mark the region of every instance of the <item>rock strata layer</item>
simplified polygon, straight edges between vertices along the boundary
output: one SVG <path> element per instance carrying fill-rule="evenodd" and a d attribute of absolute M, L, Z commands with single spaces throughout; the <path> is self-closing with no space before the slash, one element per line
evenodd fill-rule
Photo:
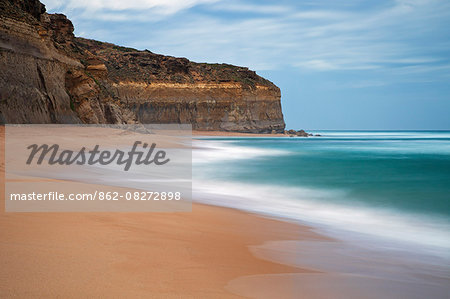
<path fill-rule="evenodd" d="M 218 130 L 263 133 L 283 132 L 285 126 L 281 109 L 279 88 L 247 68 L 223 64 L 194 63 L 184 58 L 177 58 L 91 40 L 74 37 L 72 22 L 61 14 L 46 14 L 44 5 L 37 0 L 0 0 L 0 122 L 7 123 L 162 123 L 189 123 L 197 130 Z"/>

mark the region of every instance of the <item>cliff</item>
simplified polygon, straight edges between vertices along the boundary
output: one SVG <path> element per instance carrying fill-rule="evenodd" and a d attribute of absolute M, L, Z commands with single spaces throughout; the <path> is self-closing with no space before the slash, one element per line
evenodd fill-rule
<path fill-rule="evenodd" d="M 283 132 L 284 124 L 280 101 L 280 90 L 272 83 L 246 68 L 223 64 L 194 63 L 186 59 L 161 55 L 82 38 L 76 38 L 73 34 L 73 24 L 62 14 L 46 14 L 44 5 L 36 0 L 0 0 L 0 121 L 7 123 L 191 123 L 194 129 L 251 132 Z"/>

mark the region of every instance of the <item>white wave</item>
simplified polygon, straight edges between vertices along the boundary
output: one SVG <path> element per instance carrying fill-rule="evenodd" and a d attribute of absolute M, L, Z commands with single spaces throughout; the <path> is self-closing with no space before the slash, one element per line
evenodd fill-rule
<path fill-rule="evenodd" d="M 194 140 L 192 145 L 194 149 L 192 155 L 192 160 L 194 164 L 206 163 L 235 160 L 255 159 L 267 156 L 276 156 L 289 154 L 289 151 L 272 149 L 267 149 L 252 147 L 245 147 L 233 145 L 233 143 L 229 141 L 215 141 L 207 140 L 209 141 Z"/>
<path fill-rule="evenodd" d="M 449 232 L 450 228 L 448 221 L 432 218 L 421 215 L 405 214 L 395 211 L 359 206 L 354 206 L 332 203 L 336 197 L 342 198 L 346 194 L 339 191 L 328 191 L 305 188 L 237 183 L 235 182 L 214 181 L 201 179 L 193 181 L 193 200 L 209 204 L 234 208 L 255 213 L 316 224 L 325 229 L 337 229 L 346 232 L 362 233 L 371 236 L 397 242 L 405 242 L 410 245 L 417 245 L 430 252 L 449 258 L 450 244 Z"/>
<path fill-rule="evenodd" d="M 340 138 L 344 139 L 361 138 L 375 139 L 384 138 L 391 139 L 389 138 L 395 139 L 399 138 L 404 139 L 413 139 L 420 138 L 427 139 L 431 138 L 446 139 L 450 138 L 450 131 L 336 131 L 316 130 L 310 131 L 315 134 L 319 134 L 323 137 Z"/>

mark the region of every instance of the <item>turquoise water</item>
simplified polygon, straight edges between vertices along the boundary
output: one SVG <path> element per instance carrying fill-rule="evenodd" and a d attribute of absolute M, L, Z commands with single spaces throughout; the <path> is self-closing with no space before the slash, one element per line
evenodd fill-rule
<path fill-rule="evenodd" d="M 315 131 L 322 137 L 302 138 L 203 138 L 196 144 L 200 148 L 195 154 L 194 188 L 200 198 L 207 198 L 214 203 L 267 214 L 324 224 L 350 231 L 386 237 L 399 241 L 405 241 L 430 247 L 440 248 L 445 254 L 450 248 L 450 131 L 391 131 L 387 132 L 337 131 Z"/>

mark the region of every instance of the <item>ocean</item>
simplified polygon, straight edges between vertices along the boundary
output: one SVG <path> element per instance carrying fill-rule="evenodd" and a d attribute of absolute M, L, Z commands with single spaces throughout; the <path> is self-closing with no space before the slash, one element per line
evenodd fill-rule
<path fill-rule="evenodd" d="M 399 252 L 407 252 L 439 258 L 440 263 L 448 263 L 450 259 L 450 131 L 310 131 L 321 136 L 305 138 L 295 137 L 201 137 L 194 141 L 193 199 L 206 203 L 234 208 L 312 225 L 323 233 L 341 237 L 345 240 L 364 240 L 371 248 L 380 247 Z"/>
<path fill-rule="evenodd" d="M 313 131 L 318 137 L 205 137 L 195 136 L 191 144 L 171 152 L 174 158 L 179 151 L 188 157 L 189 163 L 173 159 L 172 163 L 189 170 L 186 177 L 177 177 L 177 169 L 151 171 L 147 167 L 134 165 L 125 175 L 121 165 L 84 165 L 72 171 L 36 173 L 37 176 L 152 191 L 169 191 L 183 187 L 183 206 L 164 211 L 191 211 L 190 201 L 233 208 L 309 226 L 313 231 L 330 238 L 307 239 L 299 228 L 299 237 L 292 240 L 273 240 L 249 246 L 249 251 L 257 257 L 284 264 L 315 270 L 321 272 L 269 274 L 263 276 L 274 281 L 286 276 L 295 288 L 294 292 L 300 294 L 306 289 L 321 295 L 323 290 L 335 294 L 332 298 L 448 298 L 450 288 L 450 131 Z M 238 277 L 228 285 L 248 285 L 261 275 Z M 190 159 L 192 149 L 192 197 L 190 190 Z"/>

